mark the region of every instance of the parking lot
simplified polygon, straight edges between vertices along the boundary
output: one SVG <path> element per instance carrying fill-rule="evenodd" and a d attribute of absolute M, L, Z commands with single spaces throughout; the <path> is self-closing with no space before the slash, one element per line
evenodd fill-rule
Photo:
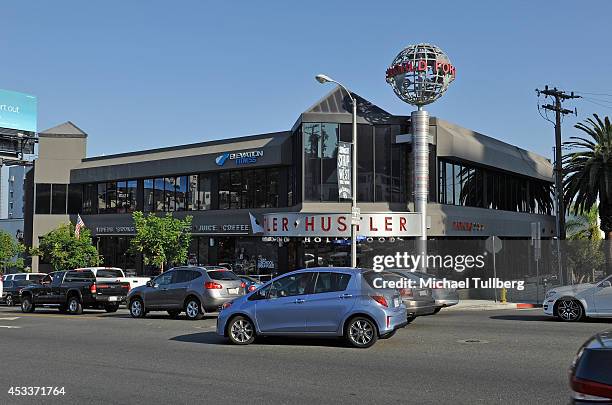
<path fill-rule="evenodd" d="M 144 319 L 132 319 L 124 308 L 113 314 L 89 310 L 80 316 L 63 315 L 52 309 L 41 309 L 33 314 L 22 314 L 18 307 L 0 307 L 0 350 L 2 355 L 0 403 L 60 402 L 69 403 L 129 403 L 137 399 L 140 403 L 251 402 L 269 403 L 271 397 L 278 403 L 326 403 L 337 402 L 418 403 L 565 403 L 568 397 L 567 369 L 578 347 L 591 334 L 612 327 L 611 321 L 590 321 L 574 324 L 557 322 L 541 315 L 541 310 L 498 310 L 488 311 L 446 310 L 435 316 L 421 317 L 393 337 L 365 350 L 348 348 L 341 340 L 268 338 L 249 346 L 231 346 L 215 334 L 215 317 L 208 317 L 201 321 L 171 320 L 163 313 L 153 314 Z M 65 387 L 66 396 L 29 398 L 9 396 L 7 392 L 11 386 L 44 386 Z"/>

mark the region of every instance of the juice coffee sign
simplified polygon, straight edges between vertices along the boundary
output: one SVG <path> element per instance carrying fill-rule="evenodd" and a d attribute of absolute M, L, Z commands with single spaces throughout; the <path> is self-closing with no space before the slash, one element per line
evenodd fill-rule
<path fill-rule="evenodd" d="M 275 213 L 263 215 L 262 227 L 264 236 L 309 237 L 351 237 L 351 214 L 292 213 Z M 357 235 L 367 237 L 389 237 L 394 236 L 399 237 L 403 236 L 407 237 L 420 235 L 420 213 L 362 213 L 357 229 Z"/>

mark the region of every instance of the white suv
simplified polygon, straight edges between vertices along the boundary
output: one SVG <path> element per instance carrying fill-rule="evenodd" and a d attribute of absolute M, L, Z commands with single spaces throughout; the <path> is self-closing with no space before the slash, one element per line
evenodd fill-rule
<path fill-rule="evenodd" d="M 599 317 L 603 318 L 612 317 L 612 275 L 593 283 L 587 283 L 553 288 L 546 293 L 543 308 L 545 315 L 554 316 L 564 321 L 572 322 L 580 320 L 585 317 Z"/>

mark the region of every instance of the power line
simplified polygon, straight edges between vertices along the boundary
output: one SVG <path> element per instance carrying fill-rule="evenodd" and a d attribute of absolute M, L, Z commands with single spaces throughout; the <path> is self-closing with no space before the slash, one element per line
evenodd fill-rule
<path fill-rule="evenodd" d="M 574 93 L 581 94 L 597 96 L 601 96 L 612 97 L 612 94 L 606 93 L 601 93 L 585 92 L 577 91 Z"/>
<path fill-rule="evenodd" d="M 612 109 L 612 105 L 609 105 L 603 104 L 599 102 L 595 101 L 593 101 L 593 99 L 583 97 L 584 100 L 588 102 L 605 108 Z"/>

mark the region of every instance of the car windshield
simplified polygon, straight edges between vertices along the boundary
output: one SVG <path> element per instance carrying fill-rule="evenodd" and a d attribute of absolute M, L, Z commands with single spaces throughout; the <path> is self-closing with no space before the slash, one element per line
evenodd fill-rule
<path fill-rule="evenodd" d="M 29 281 L 37 282 L 45 276 L 44 274 L 32 274 L 29 279 L 31 280 Z"/>
<path fill-rule="evenodd" d="M 604 274 L 596 278 L 596 280 L 591 284 L 597 284 L 605 280 L 612 282 L 612 275 L 609 276 L 605 274 Z"/>
<path fill-rule="evenodd" d="M 209 275 L 211 279 L 216 280 L 239 280 L 239 278 L 232 272 L 228 270 L 220 269 L 219 270 L 215 270 L 209 271 L 206 273 Z"/>
<path fill-rule="evenodd" d="M 116 278 L 123 277 L 122 271 L 118 269 L 98 269 L 96 273 L 96 277 L 101 278 Z"/>

